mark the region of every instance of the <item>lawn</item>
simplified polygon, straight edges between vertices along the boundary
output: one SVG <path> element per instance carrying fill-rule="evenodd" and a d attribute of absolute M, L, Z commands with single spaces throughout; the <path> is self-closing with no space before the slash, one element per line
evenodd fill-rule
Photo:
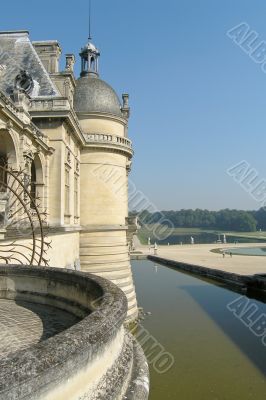
<path fill-rule="evenodd" d="M 176 228 L 172 230 L 168 229 L 164 226 L 157 224 L 150 224 L 152 225 L 147 225 L 140 228 L 138 232 L 138 238 L 142 244 L 148 244 L 148 238 L 150 237 L 152 243 L 156 240 L 154 237 L 153 233 L 161 229 L 166 233 L 172 236 L 195 235 L 199 235 L 203 233 L 207 234 L 208 233 L 218 235 L 226 234 L 226 236 L 235 236 L 243 238 L 251 239 L 266 240 L 266 231 L 248 232 L 239 232 L 235 231 L 233 232 L 229 232 L 217 230 L 204 229 L 198 228 Z"/>

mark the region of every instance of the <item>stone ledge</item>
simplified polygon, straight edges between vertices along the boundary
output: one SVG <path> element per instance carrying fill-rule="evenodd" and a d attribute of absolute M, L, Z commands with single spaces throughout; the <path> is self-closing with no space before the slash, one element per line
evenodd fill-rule
<path fill-rule="evenodd" d="M 33 268 L 17 266 L 1 266 L 0 271 L 0 292 L 3 296 L 33 301 L 51 305 L 81 315 L 87 314 L 81 321 L 64 331 L 49 339 L 1 359 L 0 382 L 0 400 L 48 400 L 101 399 L 122 399 L 126 391 L 133 383 L 134 378 L 139 368 L 146 372 L 145 358 L 141 350 L 136 351 L 133 337 L 125 332 L 123 325 L 127 311 L 127 303 L 126 298 L 122 291 L 109 281 L 90 274 L 80 273 L 68 270 L 48 268 Z M 140 393 L 133 399 L 145 400 L 149 397 L 147 393 Z M 110 371 L 117 371 L 111 375 L 117 379 L 108 380 L 104 378 L 110 376 Z M 137 355 L 141 362 L 135 359 Z M 77 311 L 80 305 L 80 313 Z M 142 353 L 142 359 L 138 354 Z"/>
<path fill-rule="evenodd" d="M 266 300 L 266 275 L 242 275 L 228 272 L 221 270 L 201 266 L 172 260 L 156 256 L 148 255 L 146 259 L 165 265 L 170 266 L 183 271 L 215 281 L 220 282 L 225 284 L 233 290 L 252 296 L 258 296 L 261 298 Z"/>

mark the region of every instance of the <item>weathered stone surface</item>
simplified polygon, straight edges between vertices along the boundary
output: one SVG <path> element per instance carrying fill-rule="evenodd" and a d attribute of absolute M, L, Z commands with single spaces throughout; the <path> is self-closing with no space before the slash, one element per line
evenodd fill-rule
<path fill-rule="evenodd" d="M 127 312 L 127 302 L 124 293 L 110 282 L 102 278 L 72 271 L 49 268 L 28 268 L 15 266 L 0 267 L 0 294 L 2 298 L 18 301 L 30 301 L 39 304 L 52 306 L 72 314 L 74 318 L 82 318 L 81 321 L 60 333 L 28 348 L 11 353 L 1 360 L 0 381 L 0 400 L 39 400 L 54 399 L 58 400 L 87 399 L 121 399 L 125 396 L 128 389 L 132 387 L 136 396 L 131 399 L 148 399 L 147 385 L 148 379 L 148 373 L 143 353 L 136 345 L 132 336 L 125 332 L 123 325 Z M 140 382 L 144 382 L 145 390 Z"/>
<path fill-rule="evenodd" d="M 72 314 L 51 306 L 19 301 L 16 302 L 12 300 L 0 299 L 0 357 L 9 356 L 19 350 L 26 349 L 59 333 L 65 330 L 79 321 L 77 317 Z"/>

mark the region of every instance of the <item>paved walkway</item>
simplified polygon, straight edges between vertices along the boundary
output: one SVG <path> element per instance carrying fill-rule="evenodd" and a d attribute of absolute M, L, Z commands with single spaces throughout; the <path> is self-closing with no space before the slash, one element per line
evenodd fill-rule
<path fill-rule="evenodd" d="M 247 256 L 233 255 L 232 259 L 228 254 L 224 259 L 221 254 L 211 252 L 212 249 L 250 247 L 261 247 L 266 244 L 258 243 L 257 244 L 251 243 L 246 244 L 236 244 L 238 245 L 230 244 L 214 244 L 188 245 L 158 246 L 157 256 L 171 260 L 216 269 L 241 275 L 251 275 L 261 273 L 266 273 L 266 256 Z M 135 241 L 136 250 L 148 255 L 154 255 L 154 249 L 149 250 L 148 246 L 143 246 L 137 241 Z"/>
<path fill-rule="evenodd" d="M 77 322 L 77 318 L 71 314 L 52 307 L 30 303 L 22 302 L 17 303 L 11 300 L 0 299 L 0 358 L 5 357 L 19 350 L 25 349 L 58 333 L 64 330 Z"/>

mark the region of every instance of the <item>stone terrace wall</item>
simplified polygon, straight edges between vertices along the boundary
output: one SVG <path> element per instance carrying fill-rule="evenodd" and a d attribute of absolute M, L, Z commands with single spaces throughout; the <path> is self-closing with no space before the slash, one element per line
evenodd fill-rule
<path fill-rule="evenodd" d="M 142 351 L 131 335 L 124 329 L 123 325 L 127 311 L 127 303 L 126 298 L 122 291 L 109 281 L 95 276 L 67 270 L 48 268 L 30 268 L 18 266 L 0 267 L 0 297 L 17 301 L 28 301 L 53 306 L 72 313 L 83 320 L 63 332 L 45 341 L 1 359 L 0 380 L 0 400 L 18 400 L 22 399 L 33 400 L 118 400 L 123 399 L 146 400 L 148 396 L 149 383 L 148 374 L 148 367 Z"/>

